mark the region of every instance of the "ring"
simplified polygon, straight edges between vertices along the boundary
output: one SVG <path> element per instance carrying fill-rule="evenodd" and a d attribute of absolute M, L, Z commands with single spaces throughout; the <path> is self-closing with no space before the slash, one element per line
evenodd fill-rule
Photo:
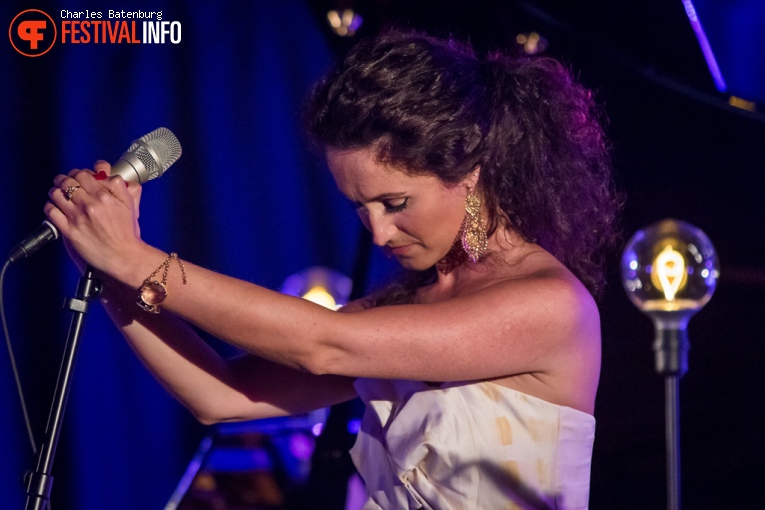
<path fill-rule="evenodd" d="M 64 193 L 67 200 L 71 200 L 73 195 L 75 191 L 81 187 L 82 186 L 76 185 L 74 186 L 70 186 L 66 188 L 65 187 Z"/>

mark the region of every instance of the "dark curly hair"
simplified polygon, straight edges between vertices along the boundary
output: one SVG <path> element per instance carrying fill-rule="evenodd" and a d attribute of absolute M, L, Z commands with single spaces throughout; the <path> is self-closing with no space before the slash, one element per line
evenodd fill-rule
<path fill-rule="evenodd" d="M 603 117 L 590 92 L 574 80 L 569 70 L 557 60 L 543 56 L 512 56 L 498 51 L 480 59 L 469 45 L 452 39 L 441 39 L 408 30 L 394 29 L 352 48 L 343 62 L 316 85 L 305 112 L 308 131 L 318 146 L 340 149 L 376 148 L 378 159 L 411 174 L 434 174 L 446 183 L 456 183 L 480 165 L 479 187 L 489 213 L 489 234 L 504 225 L 518 232 L 526 241 L 539 244 L 566 265 L 597 297 L 604 286 L 604 256 L 616 241 L 620 196 L 614 190 L 610 162 L 610 152 L 602 127 Z M 424 278 L 416 278 L 404 286 L 412 288 Z"/>

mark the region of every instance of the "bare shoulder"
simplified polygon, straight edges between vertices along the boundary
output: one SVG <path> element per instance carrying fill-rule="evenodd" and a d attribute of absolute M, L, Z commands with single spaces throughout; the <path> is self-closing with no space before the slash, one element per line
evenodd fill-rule
<path fill-rule="evenodd" d="M 537 323 L 539 327 L 528 330 L 542 335 L 546 338 L 528 338 L 529 342 L 537 342 L 548 345 L 550 349 L 546 358 L 552 362 L 567 355 L 571 352 L 594 346 L 600 347 L 600 320 L 598 308 L 592 296 L 580 281 L 563 266 L 550 265 L 517 277 L 503 279 L 477 292 L 475 297 L 489 304 L 495 303 L 499 321 L 506 322 L 520 314 Z"/>
<path fill-rule="evenodd" d="M 548 253 L 537 248 L 527 257 L 516 257 L 513 264 L 467 267 L 418 292 L 416 304 L 375 307 L 367 300 L 355 301 L 344 308 L 341 320 L 334 321 L 325 341 L 333 354 L 322 361 L 319 372 L 363 377 L 441 381 L 490 380 L 551 402 L 591 412 L 600 368 L 600 334 L 598 310 L 588 291 L 567 269 Z"/>
<path fill-rule="evenodd" d="M 506 302 L 508 306 L 529 308 L 536 310 L 538 314 L 549 314 L 554 321 L 572 321 L 571 326 L 581 322 L 599 321 L 598 308 L 592 296 L 583 284 L 561 263 L 551 255 L 545 252 L 536 254 L 528 260 L 520 271 L 510 265 L 505 271 L 496 271 L 484 279 L 479 279 L 469 293 L 474 293 L 476 298 L 499 299 Z"/>
<path fill-rule="evenodd" d="M 601 353 L 600 316 L 596 301 L 581 282 L 562 265 L 552 263 L 540 265 L 537 269 L 519 277 L 503 279 L 479 292 L 496 295 L 497 302 L 505 302 L 510 307 L 521 307 L 539 326 L 531 329 L 536 337 L 526 339 L 527 345 L 535 344 L 545 346 L 534 370 L 496 379 L 497 383 L 560 405 L 564 405 L 590 413 L 594 411 L 594 402 L 600 373 Z M 503 306 L 501 312 L 511 315 L 518 312 Z"/>

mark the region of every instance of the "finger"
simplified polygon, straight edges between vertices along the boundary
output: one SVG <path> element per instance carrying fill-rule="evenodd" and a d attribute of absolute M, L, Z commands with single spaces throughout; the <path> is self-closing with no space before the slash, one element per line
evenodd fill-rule
<path fill-rule="evenodd" d="M 61 174 L 54 177 L 54 185 L 62 188 L 63 189 L 72 186 L 81 186 L 87 190 L 94 189 L 94 184 L 93 173 L 91 170 L 83 169 L 72 169 L 67 175 Z"/>
<path fill-rule="evenodd" d="M 94 163 L 93 168 L 93 169 L 96 173 L 103 172 L 107 175 L 110 175 L 111 165 L 107 161 L 103 160 L 99 160 Z"/>
<path fill-rule="evenodd" d="M 82 169 L 78 169 L 76 168 L 71 170 L 70 170 L 67 175 L 74 178 L 74 176 L 78 173 L 82 171 Z"/>
<path fill-rule="evenodd" d="M 141 188 L 135 182 L 133 186 L 126 186 L 129 184 L 119 175 L 115 175 L 102 182 L 112 194 L 120 200 L 126 203 L 132 204 L 136 204 L 136 201 L 130 191 L 130 188 Z"/>
<path fill-rule="evenodd" d="M 95 170 L 94 178 L 97 180 L 106 180 L 111 174 L 111 165 L 107 162 L 103 160 L 99 160 L 94 163 L 94 172 Z"/>
<path fill-rule="evenodd" d="M 62 195 L 67 201 L 71 201 L 78 194 L 78 202 L 83 201 L 83 196 L 89 192 L 93 192 L 97 191 L 98 183 L 95 182 L 90 171 L 76 170 L 72 170 L 69 175 L 57 175 L 54 179 L 54 185 L 61 190 Z M 53 189 L 49 191 L 49 195 L 52 199 L 58 195 Z"/>
<path fill-rule="evenodd" d="M 127 181 L 120 175 L 109 176 L 108 179 L 121 181 L 123 186 L 127 188 L 137 209 L 140 203 L 142 191 L 142 187 L 140 183 Z M 106 180 L 110 174 L 111 166 L 107 161 L 99 160 L 94 164 L 94 168 L 97 172 L 95 178 L 99 180 Z M 109 189 L 113 189 L 110 186 Z"/>
<path fill-rule="evenodd" d="M 76 181 L 72 181 L 75 183 L 71 187 L 63 185 L 50 188 L 48 195 L 52 203 L 61 210 L 71 210 L 69 209 L 75 205 L 70 201 L 78 191 L 81 193 L 85 193 L 76 183 Z"/>
<path fill-rule="evenodd" d="M 61 174 L 54 177 L 54 185 L 62 192 L 58 193 L 55 188 L 49 191 L 49 196 L 54 203 L 65 212 L 69 210 L 64 201 L 81 203 L 87 200 L 88 195 L 98 196 L 98 194 L 107 192 L 101 184 L 97 182 L 92 171 L 88 170 L 73 169 L 68 175 Z"/>
<path fill-rule="evenodd" d="M 100 191 L 103 191 L 103 186 L 97 180 L 93 171 L 88 169 L 84 169 L 82 170 L 74 170 L 69 173 L 69 177 L 75 180 L 77 185 L 81 186 L 90 194 L 96 194 Z"/>
<path fill-rule="evenodd" d="M 76 191 L 82 188 L 78 181 L 66 175 L 61 174 L 54 177 L 54 188 L 49 189 L 49 197 L 59 199 L 63 197 L 63 199 L 70 200 Z M 60 194 L 56 191 L 60 191 Z"/>
<path fill-rule="evenodd" d="M 124 185 L 124 186 L 128 191 L 137 208 L 139 206 L 142 193 L 142 185 L 137 182 L 131 182 L 125 181 L 119 174 L 114 176 L 109 179 L 117 180 L 121 181 Z"/>
<path fill-rule="evenodd" d="M 92 181 L 95 186 L 92 190 L 88 189 L 90 197 L 97 200 L 106 198 L 103 194 L 107 194 L 121 202 L 137 214 L 137 204 L 130 192 L 128 192 L 127 183 L 122 177 L 118 175 L 99 180 L 97 176 L 99 174 L 85 175 L 77 174 L 78 182 L 82 182 L 84 187 L 87 182 Z M 136 185 L 131 187 L 138 187 Z"/>
<path fill-rule="evenodd" d="M 66 182 L 74 179 L 68 175 L 63 174 L 59 174 L 54 177 L 53 182 L 55 186 L 62 187 L 66 187 Z M 70 173 L 80 170 L 76 169 L 78 170 L 72 170 Z M 73 184 L 77 184 L 76 182 Z"/>
<path fill-rule="evenodd" d="M 49 221 L 61 232 L 67 236 L 69 232 L 69 224 L 65 215 L 55 203 L 48 201 L 44 207 L 44 212 Z"/>
<path fill-rule="evenodd" d="M 97 180 L 105 180 L 110 177 L 118 177 L 116 176 L 111 176 L 111 165 L 107 162 L 103 160 L 99 160 L 95 162 L 94 167 L 95 172 L 94 177 Z M 125 187 L 129 187 L 130 183 L 131 182 L 125 181 L 124 182 Z"/>
<path fill-rule="evenodd" d="M 82 204 L 100 196 L 103 198 L 103 193 L 110 193 L 109 186 L 104 185 L 104 182 L 99 182 L 97 175 L 91 170 L 85 169 L 83 170 L 75 169 L 70 171 L 68 176 L 57 176 L 53 181 L 64 191 L 64 197 L 74 201 L 78 204 Z M 64 209 L 65 213 L 68 210 Z"/>

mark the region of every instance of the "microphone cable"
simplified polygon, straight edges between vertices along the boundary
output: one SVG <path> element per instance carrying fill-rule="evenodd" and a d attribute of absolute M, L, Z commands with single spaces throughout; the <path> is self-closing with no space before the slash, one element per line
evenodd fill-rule
<path fill-rule="evenodd" d="M 34 455 L 38 455 L 38 449 L 35 441 L 29 416 L 18 370 L 13 351 L 5 313 L 4 292 L 4 280 L 7 269 L 11 265 L 11 260 L 6 260 L 0 272 L 0 320 L 1 320 L 7 348 L 11 364 L 13 376 L 15 381 L 22 410 L 24 421 L 32 450 Z"/>

